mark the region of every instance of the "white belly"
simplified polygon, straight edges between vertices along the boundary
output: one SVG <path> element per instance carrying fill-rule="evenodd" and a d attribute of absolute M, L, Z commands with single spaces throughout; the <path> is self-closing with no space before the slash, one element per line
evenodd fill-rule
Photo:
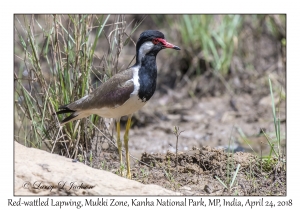
<path fill-rule="evenodd" d="M 102 117 L 107 118 L 120 118 L 120 117 L 132 114 L 142 108 L 146 103 L 139 99 L 137 95 L 133 95 L 122 105 L 115 108 L 107 108 L 105 107 L 100 109 L 96 109 L 90 110 L 92 112 L 89 114 L 96 114 Z"/>

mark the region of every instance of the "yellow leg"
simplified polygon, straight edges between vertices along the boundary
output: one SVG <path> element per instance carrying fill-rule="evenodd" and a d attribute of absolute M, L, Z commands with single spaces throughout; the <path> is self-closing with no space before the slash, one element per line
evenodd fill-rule
<path fill-rule="evenodd" d="M 128 148 L 128 144 L 129 138 L 128 136 L 131 124 L 131 120 L 132 116 L 131 114 L 129 117 L 128 115 L 128 120 L 126 126 L 126 128 L 124 136 L 124 141 L 126 154 L 127 170 L 127 178 L 130 179 L 131 179 L 130 164 L 129 153 Z"/>
<path fill-rule="evenodd" d="M 120 161 L 120 167 L 122 164 L 122 143 L 120 139 L 120 119 L 117 119 L 117 143 L 119 155 Z"/>

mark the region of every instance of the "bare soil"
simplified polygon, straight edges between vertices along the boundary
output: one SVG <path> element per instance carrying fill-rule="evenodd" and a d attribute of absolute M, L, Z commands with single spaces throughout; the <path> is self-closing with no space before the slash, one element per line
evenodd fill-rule
<path fill-rule="evenodd" d="M 198 148 L 194 147 L 191 151 L 178 154 L 178 165 L 176 168 L 176 154 L 169 152 L 163 155 L 159 154 L 151 154 L 143 153 L 141 160 L 149 165 L 151 165 L 161 170 L 152 169 L 147 166 L 142 166 L 137 173 L 137 180 L 147 184 L 154 183 L 179 192 L 186 195 L 286 195 L 285 176 L 285 171 L 282 165 L 277 165 L 274 169 L 267 172 L 265 171 L 264 164 L 260 164 L 260 160 L 256 156 L 249 153 L 238 152 L 229 154 L 219 149 L 214 149 L 210 147 L 204 147 Z M 234 174 L 237 169 L 237 164 L 241 164 L 235 179 Z M 225 188 L 217 178 L 223 181 L 227 188 Z M 231 187 L 232 180 L 234 181 Z"/>

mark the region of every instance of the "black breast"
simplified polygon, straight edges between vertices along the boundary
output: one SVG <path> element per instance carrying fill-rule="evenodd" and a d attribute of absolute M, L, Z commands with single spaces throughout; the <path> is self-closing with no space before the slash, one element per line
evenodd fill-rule
<path fill-rule="evenodd" d="M 141 66 L 139 72 L 139 80 L 140 86 L 138 94 L 139 98 L 145 102 L 149 100 L 151 98 L 155 91 L 156 87 L 157 69 L 156 64 L 156 56 L 152 55 L 147 55 L 142 59 L 141 64 Z"/>

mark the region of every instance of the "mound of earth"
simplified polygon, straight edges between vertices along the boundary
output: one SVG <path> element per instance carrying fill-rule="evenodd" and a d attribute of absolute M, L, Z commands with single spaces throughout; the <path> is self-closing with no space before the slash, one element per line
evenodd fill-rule
<path fill-rule="evenodd" d="M 286 196 L 286 175 L 285 164 L 275 159 L 263 160 L 252 154 L 243 152 L 231 153 L 226 152 L 220 149 L 214 149 L 210 147 L 204 147 L 198 148 L 194 147 L 190 152 L 179 153 L 176 159 L 176 154 L 168 151 L 167 154 L 154 154 L 142 153 L 141 162 L 139 168 L 135 168 L 135 179 L 145 184 L 156 184 L 181 193 L 185 195 L 246 195 L 250 196 L 259 195 L 278 195 Z"/>

